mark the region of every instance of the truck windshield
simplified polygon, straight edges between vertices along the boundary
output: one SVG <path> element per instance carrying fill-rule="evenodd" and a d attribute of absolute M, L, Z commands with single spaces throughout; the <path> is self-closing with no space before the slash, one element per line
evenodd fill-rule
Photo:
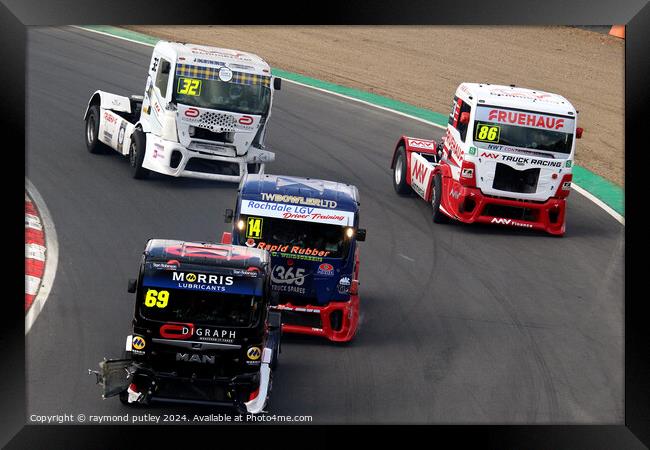
<path fill-rule="evenodd" d="M 248 327 L 255 323 L 260 309 L 260 298 L 251 295 L 231 294 L 165 288 L 149 287 L 144 286 L 139 301 L 139 311 L 141 316 L 148 320 L 167 322 L 188 322 L 206 325 L 230 327 Z"/>
<path fill-rule="evenodd" d="M 349 227 L 312 222 L 266 217 L 260 217 L 240 215 L 237 228 L 240 242 L 250 246 L 268 250 L 273 253 L 278 252 L 287 257 L 293 255 L 309 255 L 318 257 L 337 258 L 344 258 L 348 256 L 350 245 L 350 239 L 347 235 Z"/>
<path fill-rule="evenodd" d="M 498 150 L 502 147 L 516 147 L 536 151 L 551 152 L 566 155 L 570 154 L 573 146 L 573 132 L 575 123 L 573 118 L 547 115 L 531 112 L 508 110 L 503 108 L 479 107 L 476 114 L 473 139 L 476 147 Z"/>
<path fill-rule="evenodd" d="M 242 114 L 263 115 L 267 114 L 270 104 L 271 93 L 270 88 L 262 84 L 242 84 L 217 80 L 190 78 L 177 75 L 174 80 L 174 95 L 173 100 L 178 103 L 186 105 L 233 112 Z"/>

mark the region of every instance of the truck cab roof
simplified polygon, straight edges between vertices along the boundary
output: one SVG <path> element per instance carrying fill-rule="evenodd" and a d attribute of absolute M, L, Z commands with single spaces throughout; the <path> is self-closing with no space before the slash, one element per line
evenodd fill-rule
<path fill-rule="evenodd" d="M 537 90 L 513 86 L 498 85 L 486 83 L 466 83 L 459 84 L 455 95 L 474 107 L 483 105 L 510 108 L 576 117 L 577 113 L 571 102 L 561 95 Z"/>
<path fill-rule="evenodd" d="M 263 269 L 270 263 L 270 257 L 267 251 L 241 246 L 200 242 L 189 242 L 177 240 L 152 239 L 147 242 L 144 254 L 147 261 L 156 261 L 170 264 L 174 262 L 180 264 L 186 264 L 201 265 L 207 268 L 222 268 L 247 270 L 252 267 Z"/>
<path fill-rule="evenodd" d="M 327 203 L 333 209 L 358 213 L 359 207 L 359 195 L 357 187 L 353 185 L 320 179 L 264 174 L 249 174 L 242 182 L 240 189 L 242 199 L 261 201 L 272 201 L 279 203 L 305 204 L 315 206 L 319 206 L 316 202 Z"/>
<path fill-rule="evenodd" d="M 267 62 L 257 55 L 250 53 L 237 50 L 187 43 L 160 41 L 156 44 L 156 50 L 169 55 L 174 55 L 179 63 L 206 66 L 226 66 L 237 71 L 269 76 L 271 75 L 271 69 Z"/>

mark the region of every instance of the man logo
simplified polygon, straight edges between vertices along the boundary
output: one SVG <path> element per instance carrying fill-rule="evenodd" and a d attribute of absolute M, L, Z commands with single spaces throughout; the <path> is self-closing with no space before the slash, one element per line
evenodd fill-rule
<path fill-rule="evenodd" d="M 139 336 L 134 336 L 132 340 L 132 345 L 134 349 L 138 350 L 142 350 L 145 346 L 145 341 L 143 337 Z"/>
<path fill-rule="evenodd" d="M 261 356 L 261 352 L 259 348 L 260 347 L 250 347 L 247 352 L 247 357 L 251 360 L 255 361 L 259 359 Z"/>
<path fill-rule="evenodd" d="M 197 277 L 196 275 L 192 273 L 188 273 L 185 278 L 187 282 L 192 282 L 196 281 Z"/>

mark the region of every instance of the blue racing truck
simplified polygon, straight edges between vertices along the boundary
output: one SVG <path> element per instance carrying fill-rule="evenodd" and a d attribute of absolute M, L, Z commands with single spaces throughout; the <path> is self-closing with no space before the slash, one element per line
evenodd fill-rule
<path fill-rule="evenodd" d="M 365 240 L 366 230 L 359 228 L 359 190 L 353 185 L 315 179 L 261 174 L 250 174 L 241 181 L 235 210 L 226 209 L 225 221 L 233 224 L 233 231 L 223 233 L 222 242 L 246 246 L 269 251 L 271 255 L 271 284 L 273 291 L 278 293 L 278 305 L 274 307 L 281 311 L 283 332 L 323 336 L 334 342 L 348 342 L 355 336 L 359 320 L 359 295 L 358 291 L 359 249 L 357 242 Z"/>

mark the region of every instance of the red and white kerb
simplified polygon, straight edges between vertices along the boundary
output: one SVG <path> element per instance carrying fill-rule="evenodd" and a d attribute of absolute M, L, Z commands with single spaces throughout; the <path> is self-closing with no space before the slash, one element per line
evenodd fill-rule
<path fill-rule="evenodd" d="M 25 196 L 25 313 L 29 310 L 39 290 L 44 271 L 46 255 L 45 238 L 42 221 L 35 205 L 26 193 Z"/>

